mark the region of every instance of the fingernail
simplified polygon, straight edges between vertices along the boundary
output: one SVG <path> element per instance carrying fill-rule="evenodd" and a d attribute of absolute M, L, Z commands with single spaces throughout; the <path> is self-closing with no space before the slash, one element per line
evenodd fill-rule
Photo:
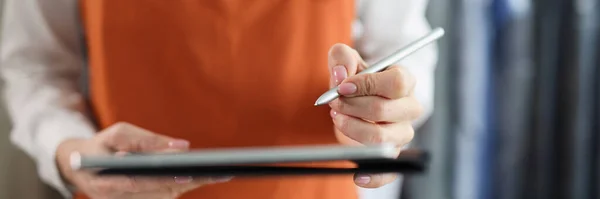
<path fill-rule="evenodd" d="M 336 85 L 340 84 L 343 80 L 347 78 L 347 71 L 344 65 L 339 65 L 332 68 L 333 77 Z"/>
<path fill-rule="evenodd" d="M 339 85 L 338 90 L 339 94 L 344 95 L 349 95 L 354 94 L 357 90 L 357 86 L 355 84 L 351 83 L 343 83 Z"/>
<path fill-rule="evenodd" d="M 193 179 L 194 178 L 188 176 L 186 177 L 174 177 L 174 181 L 178 184 L 183 184 L 190 183 Z"/>
<path fill-rule="evenodd" d="M 370 183 L 371 179 L 371 177 L 367 175 L 360 175 L 362 176 L 358 176 L 355 180 L 355 184 L 356 183 L 359 185 L 365 185 L 369 183 Z"/>
<path fill-rule="evenodd" d="M 335 117 L 337 114 L 337 112 L 333 110 L 330 111 L 330 115 L 332 118 L 336 118 Z"/>
<path fill-rule="evenodd" d="M 230 181 L 233 177 L 234 176 L 224 176 L 222 177 L 217 177 L 213 179 L 215 182 L 220 183 L 226 182 Z"/>
<path fill-rule="evenodd" d="M 190 144 L 189 141 L 183 140 L 177 140 L 169 142 L 169 148 L 174 148 L 179 149 L 184 148 L 188 148 Z"/>

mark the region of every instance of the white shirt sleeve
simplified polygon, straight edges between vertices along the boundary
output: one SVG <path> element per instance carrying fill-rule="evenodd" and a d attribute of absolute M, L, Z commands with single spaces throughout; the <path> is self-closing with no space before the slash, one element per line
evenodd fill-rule
<path fill-rule="evenodd" d="M 353 34 L 356 48 L 364 59 L 365 59 L 370 65 L 427 33 L 432 30 L 425 16 L 428 0 L 357 0 L 357 19 L 353 27 Z M 433 111 L 434 97 L 434 78 L 435 70 L 438 59 L 438 49 L 437 44 L 433 43 L 423 48 L 401 61 L 400 65 L 407 68 L 415 77 L 417 82 L 415 90 L 415 95 L 424 108 L 424 114 L 413 123 L 416 128 L 420 127 L 431 115 Z M 403 177 L 399 177 L 397 181 L 376 189 L 371 189 L 359 188 L 359 194 L 362 199 L 395 199 L 400 198 L 400 191 Z"/>
<path fill-rule="evenodd" d="M 58 145 L 67 138 L 91 138 L 96 131 L 86 116 L 84 101 L 78 90 L 78 81 L 83 64 L 82 49 L 80 45 L 78 29 L 78 10 L 76 0 L 5 0 L 1 50 L 0 55 L 0 72 L 5 82 L 5 98 L 8 110 L 13 122 L 11 137 L 12 142 L 26 152 L 36 161 L 39 174 L 43 181 L 57 189 L 64 196 L 70 199 L 71 193 L 62 180 L 55 161 L 55 152 Z"/>
<path fill-rule="evenodd" d="M 377 61 L 428 33 L 432 30 L 425 16 L 428 0 L 357 0 L 357 14 L 358 18 L 353 28 L 353 33 L 357 50 L 366 61 L 371 64 Z M 416 78 L 417 82 L 415 90 L 415 95 L 424 108 L 424 112 L 423 116 L 414 122 L 415 127 L 421 126 L 427 118 L 429 118 L 433 111 L 434 85 L 434 75 L 438 57 L 436 43 L 432 43 L 416 52 L 398 63 L 407 68 Z"/>

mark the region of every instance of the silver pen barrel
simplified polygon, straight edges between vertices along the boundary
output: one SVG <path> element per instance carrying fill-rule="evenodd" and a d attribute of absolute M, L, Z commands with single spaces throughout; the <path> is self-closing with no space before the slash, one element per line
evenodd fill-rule
<path fill-rule="evenodd" d="M 426 35 L 418 39 L 399 50 L 386 57 L 368 68 L 357 74 L 369 74 L 378 72 L 382 71 L 386 69 L 390 66 L 398 62 L 412 54 L 422 48 L 436 40 L 442 37 L 445 33 L 444 29 L 440 28 L 436 28 Z M 337 86 L 322 94 L 315 103 L 315 106 L 323 105 L 328 103 L 334 100 L 339 97 L 338 88 Z"/>

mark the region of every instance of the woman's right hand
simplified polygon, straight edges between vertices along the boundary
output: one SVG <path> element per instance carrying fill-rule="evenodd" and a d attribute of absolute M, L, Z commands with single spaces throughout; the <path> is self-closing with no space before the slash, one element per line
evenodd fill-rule
<path fill-rule="evenodd" d="M 195 179 L 185 176 L 178 176 L 158 178 L 144 177 L 114 176 L 97 176 L 89 172 L 76 170 L 72 169 L 70 163 L 70 156 L 73 152 L 77 152 L 83 155 L 95 155 L 114 154 L 132 152 L 164 152 L 183 151 L 188 150 L 189 142 L 172 138 L 158 134 L 149 131 L 133 125 L 125 123 L 118 123 L 104 130 L 93 138 L 89 139 L 76 139 L 68 140 L 60 144 L 57 150 L 56 161 L 63 177 L 66 180 L 87 196 L 94 199 L 171 199 L 177 198 L 184 193 L 204 185 L 225 182 L 232 178 L 201 178 Z"/>

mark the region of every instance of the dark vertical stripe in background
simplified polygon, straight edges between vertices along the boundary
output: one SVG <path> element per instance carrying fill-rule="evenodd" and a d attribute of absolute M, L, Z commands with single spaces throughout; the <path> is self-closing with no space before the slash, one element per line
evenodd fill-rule
<path fill-rule="evenodd" d="M 574 0 L 569 7 L 573 9 L 571 20 L 573 36 L 573 42 L 571 42 L 575 47 L 570 55 L 573 64 L 566 67 L 566 70 L 572 73 L 572 83 L 569 90 L 572 95 L 572 100 L 565 104 L 571 105 L 568 110 L 572 112 L 569 122 L 569 128 L 562 133 L 572 137 L 565 151 L 571 151 L 566 156 L 564 162 L 571 166 L 565 169 L 568 171 L 565 184 L 568 188 L 564 198 L 591 198 L 592 189 L 592 176 L 593 146 L 593 137 L 594 133 L 593 129 L 594 105 L 594 80 L 598 77 L 594 74 L 597 67 L 595 61 L 596 57 L 598 22 L 595 18 L 597 14 L 595 10 L 596 4 L 595 0 Z"/>
<path fill-rule="evenodd" d="M 532 93 L 534 65 L 532 54 L 532 13 L 530 0 L 511 1 L 507 0 L 494 0 L 495 34 L 494 73 L 496 77 L 496 84 L 497 98 L 495 103 L 497 112 L 496 123 L 497 136 L 495 165 L 494 198 L 509 199 L 518 198 L 524 187 L 526 168 L 528 136 L 524 136 L 531 132 Z"/>
<path fill-rule="evenodd" d="M 595 112 L 593 120 L 592 118 L 593 128 L 593 139 L 594 145 L 592 152 L 595 159 L 593 161 L 592 168 L 593 174 L 589 175 L 593 178 L 590 186 L 592 190 L 592 194 L 590 198 L 600 198 L 600 135 L 600 117 L 600 78 L 594 78 L 595 80 L 595 101 Z M 600 39 L 597 38 L 596 44 L 595 61 L 596 65 L 595 70 L 595 76 L 600 77 Z M 600 14 L 596 14 L 596 22 L 600 24 Z M 600 7 L 600 2 L 596 6 L 596 12 Z M 600 35 L 600 33 L 596 34 Z"/>
<path fill-rule="evenodd" d="M 533 181 L 529 184 L 534 185 L 533 189 L 528 189 L 530 194 L 527 198 L 551 198 L 556 195 L 553 183 L 557 180 L 555 171 L 557 151 L 554 144 L 557 125 L 556 110 L 558 81 L 557 72 L 560 58 L 559 45 L 561 36 L 560 32 L 562 13 L 560 0 L 536 0 L 537 24 L 537 29 L 535 35 L 538 40 L 535 46 L 538 62 L 536 66 L 537 70 L 537 77 L 535 99 L 534 132 L 535 134 L 533 138 L 535 140 L 534 151 L 534 157 L 533 167 L 528 171 L 534 172 Z"/>
<path fill-rule="evenodd" d="M 575 168 L 573 166 L 574 157 L 570 156 L 574 153 L 575 147 L 573 144 L 575 132 L 573 126 L 576 120 L 576 111 L 578 95 L 577 94 L 578 63 L 576 58 L 578 53 L 577 42 L 578 36 L 576 33 L 577 23 L 574 23 L 574 11 L 573 6 L 574 0 L 563 1 L 560 7 L 562 15 L 560 19 L 559 34 L 560 32 L 558 51 L 557 73 L 556 76 L 558 81 L 557 88 L 556 116 L 557 120 L 556 125 L 556 129 L 554 129 L 554 140 L 555 158 L 553 164 L 557 166 L 552 171 L 555 177 L 554 182 L 551 182 L 554 188 L 552 198 L 569 198 L 568 191 L 572 182 L 572 175 Z"/>

